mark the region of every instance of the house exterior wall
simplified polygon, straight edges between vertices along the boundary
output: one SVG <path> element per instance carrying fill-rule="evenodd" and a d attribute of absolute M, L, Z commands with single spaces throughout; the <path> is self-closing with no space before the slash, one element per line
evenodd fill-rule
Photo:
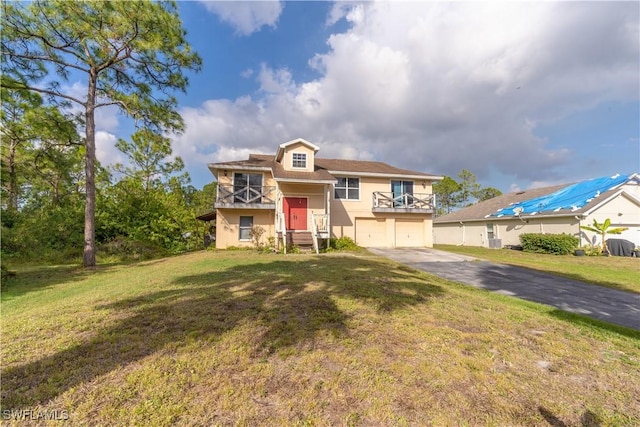
<path fill-rule="evenodd" d="M 336 199 L 333 190 L 331 196 L 331 220 L 332 236 L 337 237 L 349 237 L 353 239 L 359 244 L 370 246 L 389 247 L 404 246 L 403 242 L 409 243 L 406 238 L 400 239 L 397 231 L 406 230 L 408 221 L 415 227 L 416 238 L 411 241 L 410 246 L 433 247 L 432 230 L 432 214 L 392 213 L 373 213 L 373 192 L 391 192 L 391 178 L 360 177 L 360 198 L 356 200 L 348 200 Z M 414 193 L 431 194 L 431 183 L 426 180 L 424 189 L 420 180 L 404 179 L 408 181 L 414 181 Z M 368 232 L 367 240 L 359 233 L 358 225 L 361 231 L 366 228 Z M 375 225 L 366 219 L 378 219 Z M 384 227 L 384 233 L 373 228 L 380 228 Z M 336 177 L 343 176 L 336 172 Z"/>
<path fill-rule="evenodd" d="M 218 209 L 218 213 L 216 221 L 216 247 L 223 249 L 231 246 L 246 247 L 255 246 L 251 240 L 239 240 L 240 227 L 240 216 L 249 216 L 253 217 L 253 225 L 263 227 L 265 231 L 261 238 L 261 243 L 268 244 L 268 238 L 275 236 L 275 214 L 274 210 L 247 209 Z"/>
<path fill-rule="evenodd" d="M 511 245 L 520 245 L 519 235 L 526 233 L 535 233 L 558 234 L 564 233 L 579 236 L 579 221 L 573 217 L 543 218 L 536 218 L 505 220 L 481 221 L 467 221 L 462 224 L 456 223 L 434 224 L 433 228 L 434 238 L 434 243 L 439 244 L 461 245 L 470 246 L 489 247 L 487 224 L 494 224 L 494 238 L 501 240 L 502 246 Z"/>
<path fill-rule="evenodd" d="M 633 200 L 621 194 L 609 202 L 595 210 L 586 218 L 582 221 L 581 225 L 592 225 L 595 218 L 600 223 L 605 221 L 608 218 L 611 222 L 611 228 L 626 227 L 629 229 L 618 235 L 607 235 L 607 238 L 619 238 L 631 241 L 638 247 L 640 246 L 640 207 Z M 585 230 L 581 230 L 580 236 L 583 244 L 601 244 L 600 236 Z"/>
<path fill-rule="evenodd" d="M 315 153 L 313 149 L 305 144 L 300 142 L 287 146 L 284 152 L 282 163 L 284 170 L 291 170 L 307 172 L 314 172 L 314 161 Z M 306 154 L 307 163 L 306 168 L 293 168 L 293 153 L 301 153 Z"/>
<path fill-rule="evenodd" d="M 262 238 L 262 243 L 267 243 L 269 237 L 274 237 L 276 230 L 276 212 L 283 212 L 285 197 L 299 197 L 307 199 L 307 227 L 311 231 L 312 223 L 312 214 L 325 214 L 329 210 L 332 237 L 348 236 L 357 241 L 359 221 L 362 235 L 369 225 L 374 237 L 368 240 L 367 245 L 384 247 L 405 246 L 431 247 L 433 243 L 432 222 L 432 215 L 427 213 L 383 212 L 373 212 L 373 192 L 392 193 L 391 177 L 363 177 L 356 173 L 331 173 L 337 177 L 359 178 L 359 200 L 335 200 L 334 185 L 321 183 L 287 182 L 285 178 L 275 181 L 271 172 L 259 171 L 248 169 L 225 169 L 221 165 L 216 174 L 219 186 L 232 186 L 234 173 L 263 174 L 263 186 L 277 188 L 275 209 L 250 209 L 223 207 L 217 209 L 216 230 L 216 247 L 221 248 L 232 246 L 252 246 L 253 242 L 248 239 L 240 240 L 240 216 L 253 216 L 253 225 L 263 227 L 266 231 Z M 315 172 L 315 146 L 302 142 L 281 145 L 282 151 L 278 151 L 277 160 L 286 171 Z M 432 183 L 427 177 L 417 179 L 405 178 L 398 176 L 392 180 L 413 181 L 413 194 L 432 194 Z M 293 153 L 306 154 L 306 168 L 293 168 Z"/>
<path fill-rule="evenodd" d="M 322 184 L 308 184 L 286 183 L 279 183 L 279 189 L 283 197 L 301 197 L 307 199 L 307 219 L 308 229 L 311 230 L 312 214 L 325 214 L 326 196 L 326 185 Z M 280 211 L 284 211 L 282 204 L 279 207 Z M 283 203 L 283 200 L 279 202 Z"/>

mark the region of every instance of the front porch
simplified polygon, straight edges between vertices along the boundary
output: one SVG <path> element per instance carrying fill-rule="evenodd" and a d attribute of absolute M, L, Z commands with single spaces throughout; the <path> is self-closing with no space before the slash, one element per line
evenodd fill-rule
<path fill-rule="evenodd" d="M 319 184 L 313 183 L 299 183 L 288 182 L 279 183 L 276 194 L 276 221 L 275 225 L 277 244 L 286 253 L 287 247 L 295 246 L 302 247 L 312 247 L 317 254 L 324 240 L 328 241 L 330 234 L 330 205 L 331 185 L 324 183 Z"/>

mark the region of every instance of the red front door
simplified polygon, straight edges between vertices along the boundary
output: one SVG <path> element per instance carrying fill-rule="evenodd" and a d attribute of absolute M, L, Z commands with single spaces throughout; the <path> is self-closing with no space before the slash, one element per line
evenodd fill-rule
<path fill-rule="evenodd" d="M 284 210 L 287 230 L 307 230 L 307 198 L 289 197 L 284 197 Z"/>

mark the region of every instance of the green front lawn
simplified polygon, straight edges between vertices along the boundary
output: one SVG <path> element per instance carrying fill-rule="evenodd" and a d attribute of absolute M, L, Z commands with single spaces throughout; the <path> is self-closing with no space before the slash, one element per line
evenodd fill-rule
<path fill-rule="evenodd" d="M 434 245 L 436 249 L 462 254 L 500 263 L 525 267 L 599 285 L 622 290 L 640 293 L 640 259 L 632 257 L 577 256 L 571 255 L 560 256 L 558 255 L 538 254 L 506 249 L 491 249 L 478 247 L 446 245 Z"/>
<path fill-rule="evenodd" d="M 640 424 L 640 333 L 557 311 L 552 308 L 459 285 L 369 254 L 281 255 L 218 251 L 203 252 L 134 264 L 102 267 L 88 272 L 69 266 L 17 268 L 17 276 L 2 282 L 2 415 L 8 417 L 66 410 L 73 425 L 549 425 L 632 425 Z"/>

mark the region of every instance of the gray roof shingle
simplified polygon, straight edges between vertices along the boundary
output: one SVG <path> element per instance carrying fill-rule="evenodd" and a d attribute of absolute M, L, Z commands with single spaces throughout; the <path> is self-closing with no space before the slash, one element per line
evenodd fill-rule
<path fill-rule="evenodd" d="M 217 169 L 221 169 L 225 167 L 233 168 L 252 167 L 257 167 L 268 168 L 272 170 L 275 179 L 284 179 L 318 181 L 335 180 L 329 171 L 335 172 L 367 174 L 378 174 L 395 176 L 400 177 L 418 177 L 430 180 L 438 180 L 443 178 L 441 176 L 432 174 L 399 168 L 395 167 L 383 162 L 369 161 L 336 159 L 315 158 L 315 172 L 286 171 L 279 162 L 275 162 L 275 155 L 254 154 L 250 154 L 249 159 L 245 160 L 210 164 L 209 166 Z"/>
<path fill-rule="evenodd" d="M 488 200 L 477 203 L 473 205 L 434 219 L 434 223 L 447 223 L 465 221 L 491 221 L 517 218 L 513 215 L 506 215 L 499 217 L 486 218 L 500 209 L 507 207 L 511 204 L 548 195 L 573 184 L 562 184 L 548 187 L 504 194 Z M 621 188 L 615 188 L 604 192 L 579 209 L 575 210 L 569 209 L 564 209 L 553 211 L 539 212 L 534 216 L 539 217 L 572 216 L 584 214 L 619 191 Z M 523 218 L 532 216 L 524 214 Z"/>

